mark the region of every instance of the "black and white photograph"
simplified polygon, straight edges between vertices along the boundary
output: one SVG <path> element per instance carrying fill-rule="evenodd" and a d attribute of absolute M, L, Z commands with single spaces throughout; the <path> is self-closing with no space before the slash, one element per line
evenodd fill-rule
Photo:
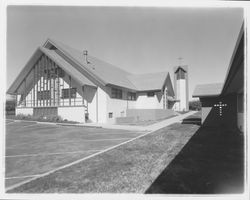
<path fill-rule="evenodd" d="M 169 197 L 222 197 L 229 194 L 228 198 L 244 199 L 248 193 L 248 155 L 247 114 L 248 32 L 248 2 L 240 2 L 219 1 L 206 7 L 201 4 L 167 5 L 151 5 L 86 4 L 34 3 L 16 4 L 10 3 L 3 6 L 5 23 L 3 32 L 5 36 L 3 50 L 2 81 L 1 95 L 2 101 L 2 170 L 2 193 L 7 197 L 33 199 L 36 194 L 48 194 L 45 199 L 53 199 L 53 195 L 68 194 L 74 195 L 107 194 L 140 195 L 140 198 Z"/>

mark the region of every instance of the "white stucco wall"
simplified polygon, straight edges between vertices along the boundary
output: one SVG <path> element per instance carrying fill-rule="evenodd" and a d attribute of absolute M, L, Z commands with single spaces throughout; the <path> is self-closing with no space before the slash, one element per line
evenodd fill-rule
<path fill-rule="evenodd" d="M 33 108 L 16 108 L 16 115 L 20 114 L 27 115 L 33 115 Z"/>
<path fill-rule="evenodd" d="M 97 118 L 96 109 L 97 108 L 96 103 L 96 89 L 92 87 L 86 86 L 84 88 L 84 97 L 87 108 L 86 107 L 88 114 L 89 112 L 89 121 L 92 122 L 96 123 L 97 122 Z"/>
<path fill-rule="evenodd" d="M 176 87 L 177 92 L 176 90 L 177 93 L 176 98 L 181 101 L 179 102 L 177 102 L 175 106 L 175 110 L 180 111 L 184 111 L 188 110 L 187 105 L 187 101 L 186 103 L 187 99 L 186 86 L 186 80 L 184 79 L 179 79 L 178 81 L 177 79 L 176 85 L 177 89 Z"/>
<path fill-rule="evenodd" d="M 104 90 L 99 87 L 98 87 L 97 91 L 98 107 L 97 106 L 98 114 L 98 123 L 106 123 L 107 121 L 107 96 L 108 96 Z"/>
<path fill-rule="evenodd" d="M 122 99 L 119 99 L 111 98 L 111 88 L 109 87 L 106 88 L 107 96 L 107 111 L 106 115 L 107 119 L 107 123 L 111 123 L 111 124 L 115 123 L 115 118 L 117 117 L 126 116 L 126 110 L 128 106 L 132 106 L 132 104 L 136 101 L 128 101 L 127 98 L 127 91 L 122 90 Z M 113 117 L 111 118 L 109 118 L 109 113 L 112 113 Z"/>
<path fill-rule="evenodd" d="M 86 108 L 82 107 L 58 107 L 58 115 L 62 117 L 64 119 L 80 122 L 84 122 L 85 120 L 84 109 Z"/>
<path fill-rule="evenodd" d="M 139 109 L 163 109 L 162 94 L 161 92 L 155 92 L 155 95 L 152 97 L 148 97 L 146 92 L 142 93 L 137 93 L 139 94 L 136 102 L 136 108 Z"/>

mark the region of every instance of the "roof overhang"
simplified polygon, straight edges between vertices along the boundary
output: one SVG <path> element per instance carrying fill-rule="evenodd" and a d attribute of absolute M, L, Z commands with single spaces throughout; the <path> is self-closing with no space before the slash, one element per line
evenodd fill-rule
<path fill-rule="evenodd" d="M 21 70 L 16 78 L 8 89 L 7 92 L 7 94 L 16 94 L 16 92 L 17 88 L 21 85 L 25 77 L 29 72 L 32 68 L 33 65 L 35 64 L 42 54 L 42 52 L 41 52 L 39 47 L 38 47 L 33 54 L 26 64 L 25 67 Z"/>
<path fill-rule="evenodd" d="M 43 46 L 46 47 L 55 46 L 63 55 L 67 57 L 76 64 L 77 67 L 78 65 L 78 69 L 80 71 L 82 71 L 83 69 L 82 67 L 84 67 L 84 68 L 84 72 L 88 74 L 89 76 L 93 77 L 96 81 L 102 85 L 106 85 L 107 83 L 99 77 L 94 74 L 89 70 L 88 69 L 88 68 L 79 62 L 74 58 L 66 51 L 57 44 L 50 39 L 47 39 L 47 40 L 44 44 Z M 79 66 L 83 66 L 81 67 L 79 67 Z"/>
<path fill-rule="evenodd" d="M 244 24 L 242 24 L 234 50 L 232 55 L 227 73 L 224 83 L 224 85 L 221 94 L 222 95 L 230 93 L 235 92 L 234 90 L 236 90 L 240 88 L 241 86 L 243 89 L 244 85 L 244 40 Z M 237 87 L 233 88 L 232 89 L 232 85 L 237 85 Z"/>
<path fill-rule="evenodd" d="M 65 66 L 61 61 L 60 63 L 59 55 L 56 56 L 56 55 L 49 52 L 51 50 L 46 50 L 46 49 L 42 47 L 38 47 L 29 60 L 25 66 L 18 75 L 12 84 L 7 91 L 7 94 L 17 94 L 17 90 L 22 83 L 25 78 L 30 71 L 36 63 L 38 60 L 43 54 L 47 56 L 52 60 L 60 67 L 73 77 L 79 84 L 83 85 L 87 85 L 93 87 L 97 87 L 89 81 L 84 79 L 83 77 L 79 77 L 77 74 L 79 73 L 74 67 L 69 64 L 68 64 L 66 68 Z"/>
<path fill-rule="evenodd" d="M 176 70 L 175 71 L 176 74 L 179 69 L 185 72 L 187 71 L 181 66 L 178 66 Z"/>
<path fill-rule="evenodd" d="M 211 94 L 202 93 L 198 94 L 196 90 L 199 85 L 197 85 L 193 94 L 192 97 L 204 98 L 208 98 L 217 97 L 228 94 L 237 92 L 241 92 L 243 91 L 244 83 L 244 24 L 242 24 L 236 43 L 233 53 L 231 57 L 229 65 L 225 79 L 220 92 L 211 93 Z"/>

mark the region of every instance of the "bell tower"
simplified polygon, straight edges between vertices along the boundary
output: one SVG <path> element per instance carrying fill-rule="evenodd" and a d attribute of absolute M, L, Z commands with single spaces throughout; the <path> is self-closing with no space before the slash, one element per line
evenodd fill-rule
<path fill-rule="evenodd" d="M 174 106 L 174 110 L 179 111 L 187 111 L 189 110 L 188 93 L 188 66 L 186 65 L 180 65 L 175 67 L 174 68 L 174 78 L 175 96 L 176 102 Z"/>

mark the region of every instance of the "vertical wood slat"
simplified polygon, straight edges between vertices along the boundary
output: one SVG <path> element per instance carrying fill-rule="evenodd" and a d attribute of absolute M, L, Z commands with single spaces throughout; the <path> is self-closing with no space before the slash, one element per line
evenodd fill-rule
<path fill-rule="evenodd" d="M 45 75 L 46 87 L 46 106 L 48 106 L 48 69 L 47 68 L 48 58 L 49 57 L 45 56 L 45 63 L 44 70 L 46 70 L 46 74 L 44 71 Z"/>
<path fill-rule="evenodd" d="M 50 98 L 49 103 L 51 107 L 52 104 L 52 93 L 51 80 L 51 68 L 52 70 L 51 63 L 53 61 L 49 60 L 49 68 L 50 74 L 49 81 L 50 85 L 49 83 Z"/>
<path fill-rule="evenodd" d="M 84 105 L 84 86 L 82 86 L 82 105 Z"/>
<path fill-rule="evenodd" d="M 55 96 L 55 64 L 52 60 L 53 71 L 54 75 L 53 76 L 53 104 L 55 107 L 55 99 L 56 101 Z"/>
<path fill-rule="evenodd" d="M 63 84 L 62 82 L 63 86 L 63 90 L 64 92 L 64 79 L 62 79 Z M 62 98 L 63 102 L 63 107 L 64 105 L 64 97 Z M 61 94 L 64 95 L 63 93 Z"/>
<path fill-rule="evenodd" d="M 35 107 L 35 65 L 33 68 L 33 94 L 32 103 L 32 107 Z"/>
<path fill-rule="evenodd" d="M 45 106 L 45 87 L 44 74 L 44 68 L 45 60 L 45 56 L 43 56 L 42 61 L 42 69 L 41 70 L 43 78 L 42 81 L 43 79 L 43 84 L 42 82 L 43 86 L 43 93 L 42 91 L 43 97 L 43 106 Z"/>
<path fill-rule="evenodd" d="M 18 97 L 17 99 L 18 95 L 16 91 L 15 100 L 15 105 L 17 108 L 18 104 Z"/>
<path fill-rule="evenodd" d="M 49 94 L 50 90 L 49 92 L 49 72 L 48 65 L 49 59 L 47 56 L 46 69 L 47 73 L 46 78 L 46 89 L 48 94 Z M 47 101 L 46 103 L 48 107 L 49 105 L 49 101 L 50 95 L 48 95 Z"/>
<path fill-rule="evenodd" d="M 26 92 L 27 94 L 26 85 L 26 78 L 24 78 L 24 107 L 26 107 L 26 99 L 27 95 Z"/>
<path fill-rule="evenodd" d="M 38 105 L 38 64 L 36 64 L 35 67 L 35 75 L 36 77 L 35 76 L 36 80 L 36 108 Z"/>
<path fill-rule="evenodd" d="M 39 90 L 39 94 L 40 92 L 39 99 L 39 105 L 41 106 L 42 101 L 41 100 L 41 61 L 40 59 L 38 67 L 39 81 L 39 87 L 40 85 Z"/>
<path fill-rule="evenodd" d="M 71 76 L 69 76 L 69 106 L 71 106 Z"/>
<path fill-rule="evenodd" d="M 57 105 L 60 106 L 60 85 L 59 72 L 59 66 L 57 66 Z"/>

